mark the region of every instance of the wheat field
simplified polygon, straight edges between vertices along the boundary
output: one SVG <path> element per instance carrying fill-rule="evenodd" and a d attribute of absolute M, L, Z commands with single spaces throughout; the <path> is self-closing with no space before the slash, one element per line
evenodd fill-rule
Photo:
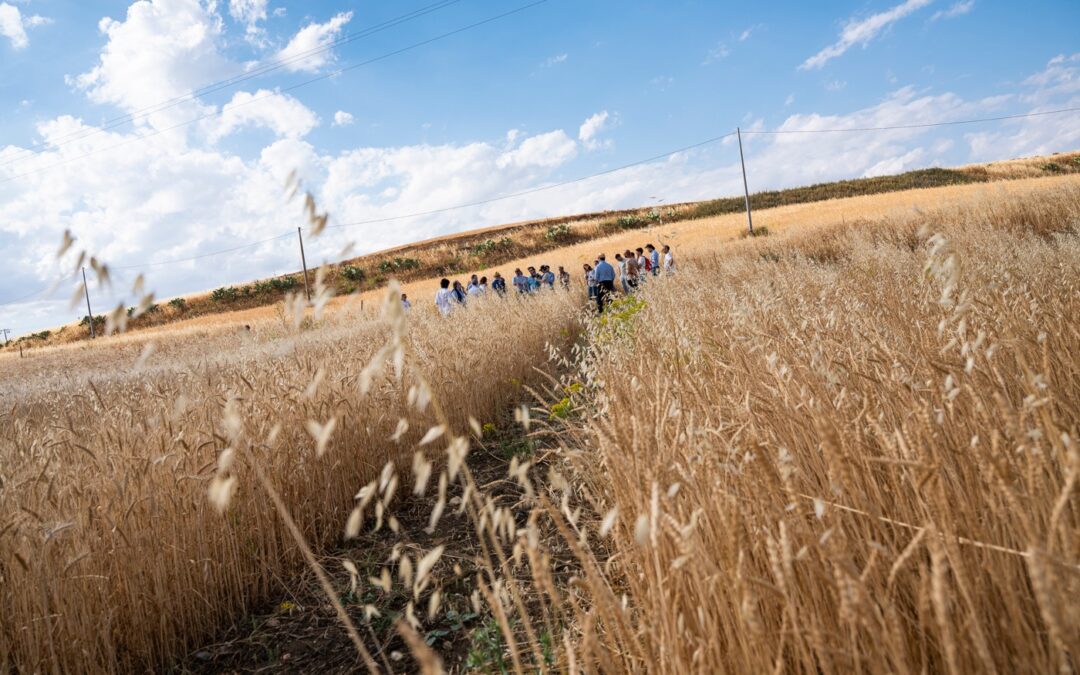
<path fill-rule="evenodd" d="M 1080 190 L 1072 186 L 1049 194 L 977 203 L 958 208 L 746 241 L 697 260 L 674 282 L 651 284 L 618 335 L 601 334 L 578 376 L 592 394 L 582 404 L 589 412 L 568 434 L 569 460 L 601 513 L 618 509 L 613 574 L 592 589 L 614 603 L 623 593 L 629 600 L 625 631 L 601 630 L 579 661 L 609 662 L 614 669 L 662 672 L 1076 672 L 1080 648 L 1080 345 Z"/>
<path fill-rule="evenodd" d="M 635 244 L 673 238 L 681 270 L 653 281 L 598 320 L 576 293 L 477 303 L 443 320 L 427 305 L 427 285 L 415 286 L 416 308 L 406 317 L 391 300 L 381 323 L 373 320 L 375 298 L 342 300 L 325 316 L 260 315 L 249 332 L 228 321 L 42 350 L 34 359 L 4 361 L 5 406 L 0 416 L 0 672 L 160 671 L 306 565 L 303 545 L 323 551 L 360 527 L 409 541 L 394 519 L 395 493 L 427 484 L 436 524 L 450 483 L 485 550 L 474 580 L 477 606 L 498 624 L 510 669 L 522 672 L 1075 672 L 1080 662 L 1080 503 L 1080 187 L 1072 180 L 1044 180 L 998 187 L 888 196 L 887 207 L 854 200 L 761 212 L 770 236 L 735 240 L 736 219 L 672 225 L 671 230 L 633 234 Z M 509 479 L 522 485 L 523 522 L 478 484 L 462 460 L 488 421 L 516 408 L 523 432 L 546 440 L 550 453 L 510 463 Z M 414 635 L 440 611 L 435 550 L 408 563 L 401 556 L 360 584 L 413 582 L 412 600 L 400 608 L 417 669 L 439 671 L 438 655 Z M 556 252 L 554 265 L 625 247 L 630 234 Z M 384 669 L 359 644 L 356 668 Z M 730 220 L 730 234 L 710 235 Z"/>

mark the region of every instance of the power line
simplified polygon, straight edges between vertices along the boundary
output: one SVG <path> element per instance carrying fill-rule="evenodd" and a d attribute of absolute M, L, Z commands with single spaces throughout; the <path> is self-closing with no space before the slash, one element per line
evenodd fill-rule
<path fill-rule="evenodd" d="M 518 13 L 547 2 L 547 0 L 536 0 L 530 3 L 436 36 L 337 70 L 301 82 L 281 89 L 280 92 L 271 92 L 263 96 L 253 97 L 246 101 L 232 105 L 231 110 L 265 100 L 279 94 L 295 90 L 392 57 L 479 27 Z M 9 182 L 45 171 L 107 151 L 113 150 L 137 142 L 223 114 L 224 109 L 210 112 L 171 126 L 154 130 L 145 134 L 124 140 L 114 145 L 98 148 L 89 152 L 29 171 L 0 179 L 0 184 Z"/>
<path fill-rule="evenodd" d="M 0 166 L 5 166 L 71 143 L 98 135 L 112 129 L 190 101 L 195 101 L 198 97 L 213 93 L 305 60 L 338 47 L 427 15 L 462 1 L 460 0 L 442 0 L 357 32 L 345 35 L 326 44 L 297 54 L 289 58 L 271 61 L 235 77 L 218 81 L 176 97 L 139 109 L 127 114 L 107 120 L 101 125 L 88 130 L 77 131 L 58 137 L 58 142 L 50 143 L 47 147 L 23 149 L 25 154 L 0 162 Z"/>
<path fill-rule="evenodd" d="M 861 127 L 822 129 L 787 129 L 747 131 L 741 133 L 745 134 L 773 135 L 790 134 L 833 133 L 879 131 L 915 129 L 1001 121 L 1042 116 L 1060 114 L 1080 111 L 1080 106 L 1055 110 L 982 118 L 915 124 L 872 127 Z"/>

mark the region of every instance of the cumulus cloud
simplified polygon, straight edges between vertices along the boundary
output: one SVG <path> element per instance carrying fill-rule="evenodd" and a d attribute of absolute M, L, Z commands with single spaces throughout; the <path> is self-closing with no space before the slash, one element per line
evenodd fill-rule
<path fill-rule="evenodd" d="M 26 29 L 48 24 L 53 21 L 49 18 L 37 15 L 33 15 L 23 18 L 19 8 L 3 1 L 0 5 L 0 35 L 7 38 L 14 49 L 23 49 L 30 45 Z"/>
<path fill-rule="evenodd" d="M 228 8 L 230 16 L 238 22 L 245 24 L 246 32 L 245 36 L 248 41 L 258 45 L 266 45 L 265 31 L 257 24 L 267 19 L 268 0 L 229 0 Z"/>
<path fill-rule="evenodd" d="M 347 126 L 353 124 L 355 120 L 353 115 L 351 113 L 341 110 L 337 110 L 334 115 L 333 120 L 333 126 Z"/>
<path fill-rule="evenodd" d="M 334 53 L 326 47 L 337 38 L 346 24 L 351 20 L 353 13 L 349 11 L 337 14 L 325 23 L 311 23 L 301 29 L 291 38 L 286 47 L 278 52 L 277 59 L 285 65 L 287 70 L 294 72 L 298 71 L 317 72 L 326 65 L 334 61 Z"/>
<path fill-rule="evenodd" d="M 108 39 L 97 64 L 89 71 L 74 78 L 72 82 L 95 102 L 113 104 L 130 113 L 153 111 L 135 122 L 161 130 L 191 119 L 214 109 L 190 98 L 177 105 L 162 107 L 160 102 L 183 98 L 200 87 L 239 71 L 218 51 L 223 29 L 221 18 L 197 0 L 142 0 L 131 5 L 123 22 L 107 17 L 99 21 L 99 29 Z"/>
<path fill-rule="evenodd" d="M 837 41 L 810 57 L 799 66 L 800 70 L 820 69 L 830 60 L 840 56 L 857 44 L 864 47 L 898 21 L 929 4 L 934 0 L 907 0 L 887 10 L 862 19 L 851 19 L 846 22 Z"/>
<path fill-rule="evenodd" d="M 255 127 L 269 129 L 280 137 L 301 138 L 311 131 L 318 123 L 318 116 L 294 97 L 274 91 L 261 89 L 254 93 L 237 92 L 229 103 L 224 105 L 220 114 L 213 118 L 208 133 L 209 141 L 214 142 L 244 127 Z"/>
<path fill-rule="evenodd" d="M 577 152 L 577 144 L 561 129 L 526 138 L 515 149 L 504 152 L 497 160 L 497 167 L 502 168 L 525 168 L 534 167 L 553 168 L 563 164 L 576 156 Z"/>
<path fill-rule="evenodd" d="M 931 17 L 931 21 L 934 22 L 944 19 L 954 18 L 965 15 L 971 12 L 975 5 L 975 0 L 962 0 L 950 6 L 949 8 L 935 12 Z"/>
<path fill-rule="evenodd" d="M 229 0 L 229 13 L 236 20 L 251 26 L 267 18 L 267 14 L 268 0 Z"/>
<path fill-rule="evenodd" d="M 586 119 L 579 127 L 578 137 L 587 150 L 612 147 L 613 143 L 610 139 L 602 140 L 598 138 L 599 134 L 609 126 L 609 119 L 613 119 L 606 109 L 593 115 Z"/>

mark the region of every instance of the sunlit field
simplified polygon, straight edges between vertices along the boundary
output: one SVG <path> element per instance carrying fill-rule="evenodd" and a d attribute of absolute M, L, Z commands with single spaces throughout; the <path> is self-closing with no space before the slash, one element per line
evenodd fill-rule
<path fill-rule="evenodd" d="M 536 262 L 567 266 L 576 276 L 573 291 L 479 301 L 442 319 L 430 304 L 434 279 L 408 286 L 415 308 L 406 315 L 383 291 L 333 301 L 324 316 L 292 316 L 280 306 L 231 315 L 0 359 L 0 672 L 165 670 L 314 562 L 361 531 L 399 543 L 391 560 L 324 580 L 355 648 L 357 670 L 440 669 L 439 645 L 421 638 L 447 611 L 441 600 L 452 579 L 466 584 L 499 664 L 518 672 L 1075 672 L 1080 663 L 1080 323 L 1080 184 L 1064 177 L 879 195 L 761 211 L 754 220 L 771 234 L 741 240 L 742 215 L 678 222 L 552 251 Z M 582 261 L 649 241 L 674 247 L 679 272 L 654 278 L 599 319 L 586 302 L 578 273 Z M 508 416 L 546 451 L 510 459 L 504 482 L 518 485 L 518 502 L 507 504 L 475 475 L 490 424 Z M 398 663 L 379 651 L 365 589 L 374 591 L 411 656 Z M 431 502 L 424 548 L 394 514 L 405 493 Z M 479 541 L 473 561 L 441 560 L 448 522 Z M 477 643 L 479 628 L 468 628 L 458 638 Z"/>

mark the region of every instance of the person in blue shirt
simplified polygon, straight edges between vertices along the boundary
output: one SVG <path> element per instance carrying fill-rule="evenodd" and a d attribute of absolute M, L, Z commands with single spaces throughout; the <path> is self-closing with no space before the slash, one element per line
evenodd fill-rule
<path fill-rule="evenodd" d="M 544 265 L 540 267 L 542 272 L 541 279 L 542 283 L 547 285 L 549 289 L 553 290 L 556 278 L 554 273 L 551 271 L 549 266 Z"/>
<path fill-rule="evenodd" d="M 515 275 L 512 280 L 513 285 L 517 289 L 519 293 L 523 294 L 528 292 L 528 277 L 524 276 L 520 268 L 515 270 Z"/>
<path fill-rule="evenodd" d="M 609 294 L 614 293 L 615 289 L 614 285 L 615 275 L 615 271 L 613 266 L 607 262 L 605 254 L 600 254 L 595 268 L 593 274 L 597 284 L 597 292 L 596 297 L 598 312 L 602 313 L 607 302 Z"/>
<path fill-rule="evenodd" d="M 506 293 L 506 284 L 504 279 L 499 272 L 495 272 L 494 277 L 491 283 L 491 287 L 500 297 Z"/>
<path fill-rule="evenodd" d="M 655 248 L 653 244 L 650 243 L 646 245 L 651 265 L 651 272 L 653 276 L 658 276 L 660 269 L 660 252 Z"/>

